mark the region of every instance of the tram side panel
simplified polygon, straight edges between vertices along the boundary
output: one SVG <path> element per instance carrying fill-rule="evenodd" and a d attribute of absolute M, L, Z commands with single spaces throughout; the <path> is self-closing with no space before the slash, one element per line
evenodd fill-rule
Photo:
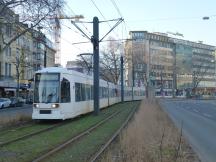
<path fill-rule="evenodd" d="M 74 81 L 74 90 L 73 88 L 74 94 L 74 102 L 73 102 L 75 109 L 77 115 L 82 114 L 84 114 L 93 111 L 93 101 L 92 103 L 93 95 L 93 89 L 92 80 L 88 78 L 80 77 L 76 77 Z"/>

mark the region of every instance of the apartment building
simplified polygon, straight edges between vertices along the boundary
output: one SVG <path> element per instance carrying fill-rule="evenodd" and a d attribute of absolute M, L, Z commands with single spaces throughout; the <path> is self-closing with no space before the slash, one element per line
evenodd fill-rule
<path fill-rule="evenodd" d="M 0 96 L 4 96 L 6 91 L 15 91 L 18 87 L 21 89 L 25 89 L 29 87 L 29 82 L 33 77 L 35 71 L 45 66 L 54 66 L 55 50 L 53 46 L 51 41 L 47 39 L 45 35 L 39 31 L 31 29 L 26 32 L 16 39 L 8 46 L 3 50 L 2 50 L 5 46 L 5 42 L 9 42 L 17 33 L 22 31 L 25 29 L 29 28 L 27 24 L 22 24 L 24 23 L 19 22 L 19 16 L 9 9 L 5 9 L 4 14 L 0 15 L 0 52 Z"/>

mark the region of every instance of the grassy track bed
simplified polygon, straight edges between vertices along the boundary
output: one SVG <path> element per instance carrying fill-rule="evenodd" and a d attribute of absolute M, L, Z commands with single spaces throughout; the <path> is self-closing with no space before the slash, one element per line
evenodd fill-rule
<path fill-rule="evenodd" d="M 12 132 L 17 130 L 20 129 L 25 128 L 23 127 L 28 127 L 34 124 L 32 121 L 30 122 L 26 122 L 22 124 L 17 124 L 16 126 L 16 124 L 9 126 L 0 128 L 0 136 L 1 136 L 6 133 L 8 132 Z"/>
<path fill-rule="evenodd" d="M 55 155 L 48 159 L 46 159 L 46 161 L 59 162 L 72 161 L 76 162 L 80 162 L 89 161 L 92 155 L 99 150 L 100 147 L 105 144 L 108 139 L 119 129 L 122 124 L 126 119 L 132 110 L 134 108 L 138 106 L 139 102 L 131 102 L 129 103 L 119 104 L 120 107 L 123 107 L 124 111 L 121 112 L 121 113 L 114 117 L 104 124 L 100 126 L 95 130 L 94 131 L 89 133 L 89 135 L 83 138 L 72 144 L 63 150 L 55 154 Z"/>
<path fill-rule="evenodd" d="M 47 132 L 44 132 L 40 134 L 24 140 L 18 141 L 2 147 L 0 149 L 0 161 L 8 162 L 15 161 L 21 162 L 30 161 L 35 158 L 39 156 L 41 154 L 51 149 L 67 140 L 81 132 L 94 125 L 111 114 L 116 111 L 120 108 L 124 108 L 124 105 L 120 104 L 118 104 L 101 111 L 101 112 L 99 116 L 95 116 L 91 115 L 86 116 L 73 121 L 65 125 L 56 128 Z"/>
<path fill-rule="evenodd" d="M 2 132 L 0 134 L 0 144 L 11 140 L 25 135 L 28 134 L 40 131 L 41 130 L 42 130 L 51 126 L 51 124 L 31 124 L 33 125 L 29 125 L 24 127 L 7 130 L 8 131 Z"/>

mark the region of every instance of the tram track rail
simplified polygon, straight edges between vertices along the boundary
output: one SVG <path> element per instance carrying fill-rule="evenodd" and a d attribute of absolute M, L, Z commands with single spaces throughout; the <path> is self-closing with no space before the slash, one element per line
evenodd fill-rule
<path fill-rule="evenodd" d="M 90 162 L 96 162 L 100 157 L 103 153 L 110 145 L 116 138 L 126 126 L 131 119 L 138 108 L 139 104 L 138 104 L 134 110 L 133 108 L 125 121 L 121 126 L 111 137 L 94 155 L 90 158 Z"/>
<path fill-rule="evenodd" d="M 119 134 L 124 127 L 125 127 L 136 111 L 139 105 L 139 104 L 136 103 L 133 107 L 128 108 L 124 109 L 124 108 L 117 112 L 112 115 L 112 116 L 108 117 L 96 125 L 92 127 L 78 135 L 74 137 L 70 140 L 64 143 L 63 145 L 56 148 L 32 161 L 34 162 L 53 161 L 65 161 L 69 160 L 74 161 L 96 161 L 106 149 Z M 97 149 L 92 149 L 95 151 L 91 152 L 92 151 L 88 152 L 84 153 L 84 154 L 78 151 L 79 153 L 80 158 L 77 159 L 75 154 L 71 152 L 69 151 L 72 149 L 73 151 L 73 149 L 77 150 L 78 149 L 76 148 L 81 146 L 79 145 L 86 146 L 84 141 L 87 141 L 97 134 L 102 130 L 107 129 L 107 125 L 108 125 L 117 119 L 117 121 L 125 115 L 122 114 L 127 114 L 124 119 L 118 127 L 117 131 L 113 132 L 113 133 L 108 135 L 106 139 L 100 144 L 96 144 Z M 91 145 L 95 142 L 86 142 Z M 70 152 L 69 156 L 66 155 Z M 103 131 L 103 134 L 107 132 Z M 98 138 L 99 141 L 102 138 Z M 72 158 L 71 157 L 76 157 L 74 158 L 70 159 Z"/>
<path fill-rule="evenodd" d="M 12 143 L 15 142 L 26 139 L 33 136 L 38 135 L 47 131 L 52 130 L 57 127 L 62 126 L 71 122 L 73 121 L 71 120 L 66 120 L 68 121 L 64 121 L 60 123 L 58 123 L 48 127 L 48 128 L 41 129 L 38 131 L 36 131 L 29 133 L 24 134 L 26 135 L 22 135 L 16 138 L 17 137 L 7 140 L 7 138 L 5 142 L 1 142 L 1 140 L 5 140 L 3 136 L 5 135 L 19 131 L 20 129 L 32 127 L 36 126 L 37 123 L 33 121 L 29 122 L 26 122 L 22 125 L 17 126 L 19 127 L 12 126 L 11 128 L 7 129 L 6 128 L 1 130 L 0 131 L 1 131 L 0 136 L 0 147 L 3 147 L 4 146 Z M 76 119 L 75 117 L 73 120 Z"/>
<path fill-rule="evenodd" d="M 83 145 L 83 142 L 87 141 L 92 137 L 96 139 L 102 138 L 99 136 L 95 136 L 95 134 L 98 135 L 98 133 L 103 136 L 104 140 L 99 140 L 104 144 L 107 139 L 111 137 L 114 131 L 110 132 L 110 128 L 117 130 L 121 125 L 128 115 L 131 110 L 136 107 L 137 103 L 130 102 L 132 103 L 117 104 L 110 108 L 105 109 L 99 116 L 94 116 L 91 114 L 81 118 L 76 118 L 79 120 L 74 120 L 70 121 L 68 125 L 64 122 L 62 127 L 55 128 L 52 124 L 51 128 L 48 128 L 49 131 L 41 130 L 41 132 L 34 135 L 22 135 L 27 137 L 22 137 L 16 140 L 12 139 L 14 141 L 7 141 L 4 143 L 0 144 L 0 160 L 7 162 L 14 161 L 20 162 L 29 161 L 44 161 L 48 160 L 52 161 L 53 158 L 62 157 L 62 153 L 70 151 L 77 148 L 78 144 L 80 146 L 92 146 L 95 148 L 91 150 L 88 147 L 84 150 L 89 150 L 89 152 L 84 153 L 87 157 L 88 160 L 100 147 L 98 144 L 92 143 L 89 145 L 89 143 Z M 38 125 L 37 130 L 45 127 L 50 125 L 36 124 Z M 75 159 L 80 157 L 75 154 Z M 0 136 L 0 140 L 5 141 L 1 138 Z M 32 133 L 33 128 L 30 129 Z M 66 159 L 61 161 L 68 161 Z M 22 133 L 26 133 L 26 130 Z M 10 132 L 13 134 L 16 132 Z M 118 121 L 116 122 L 113 123 L 113 121 Z M 13 135 L 10 137 L 14 137 Z M 31 145 L 28 144 L 31 143 Z"/>
<path fill-rule="evenodd" d="M 80 139 L 81 138 L 82 138 L 86 135 L 87 135 L 92 132 L 92 131 L 100 126 L 121 112 L 123 110 L 119 110 L 121 111 L 118 111 L 112 114 L 101 121 L 99 122 L 95 125 L 91 127 L 77 135 L 68 140 L 61 144 L 57 146 L 53 149 L 47 152 L 33 160 L 32 162 L 40 162 L 48 158 L 55 153 L 65 148 L 69 145 L 70 145 L 74 142 Z"/>
<path fill-rule="evenodd" d="M 9 126 L 9 128 L 7 127 L 3 127 L 5 128 L 0 129 L 0 137 L 3 135 L 9 133 L 7 132 L 11 132 L 27 127 L 31 126 L 35 123 L 31 121 L 32 122 L 27 121 L 29 122 L 25 122 L 21 124 L 17 125 Z"/>
<path fill-rule="evenodd" d="M 38 131 L 33 132 L 25 134 L 26 135 L 20 135 L 22 136 L 15 138 L 17 137 L 4 141 L 6 142 L 1 142 L 1 139 L 0 142 L 0 147 L 2 147 L 15 142 L 29 138 L 33 136 L 39 135 L 40 134 L 54 129 L 60 126 L 62 126 L 71 122 L 73 121 L 71 120 L 67 120 L 69 121 L 64 121 L 60 123 L 58 123 L 43 129 L 41 129 Z M 8 133 L 12 133 L 20 130 L 21 129 L 35 126 L 36 124 L 37 123 L 30 121 L 32 122 L 26 122 L 25 125 L 21 125 L 17 128 L 11 127 L 13 128 L 2 130 L 2 132 L 0 134 L 0 140 L 5 134 L 7 135 Z"/>
<path fill-rule="evenodd" d="M 4 146 L 12 143 L 15 142 L 26 139 L 39 134 L 43 133 L 47 131 L 49 131 L 55 128 L 63 125 L 68 123 L 69 122 L 65 122 L 63 123 L 58 123 L 46 128 L 40 130 L 35 132 L 30 133 L 23 135 L 23 136 L 8 140 L 6 142 L 0 143 L 0 147 L 3 147 Z M 22 129 L 24 127 L 23 125 Z"/>

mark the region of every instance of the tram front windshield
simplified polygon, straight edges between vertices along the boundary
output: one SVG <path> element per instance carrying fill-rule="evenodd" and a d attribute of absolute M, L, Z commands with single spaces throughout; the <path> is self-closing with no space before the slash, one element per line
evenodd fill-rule
<path fill-rule="evenodd" d="M 35 81 L 34 98 L 34 103 L 58 103 L 59 101 L 59 90 L 60 88 L 59 79 L 60 81 L 59 76 L 61 76 L 57 73 L 37 73 L 35 76 Z"/>

